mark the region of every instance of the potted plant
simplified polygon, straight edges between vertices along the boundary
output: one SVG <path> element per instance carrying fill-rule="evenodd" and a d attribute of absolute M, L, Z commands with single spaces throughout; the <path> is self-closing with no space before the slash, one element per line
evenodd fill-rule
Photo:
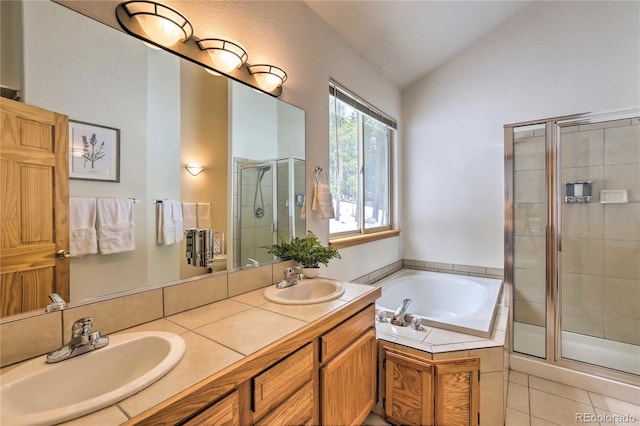
<path fill-rule="evenodd" d="M 266 247 L 268 252 L 275 255 L 283 260 L 291 259 L 303 265 L 303 273 L 308 278 L 317 277 L 319 274 L 319 265 L 323 263 L 326 267 L 330 259 L 335 258 L 342 258 L 337 250 L 330 247 L 323 246 L 316 235 L 312 232 L 308 231 L 306 237 L 293 237 L 290 243 L 283 240 L 278 244 Z"/>

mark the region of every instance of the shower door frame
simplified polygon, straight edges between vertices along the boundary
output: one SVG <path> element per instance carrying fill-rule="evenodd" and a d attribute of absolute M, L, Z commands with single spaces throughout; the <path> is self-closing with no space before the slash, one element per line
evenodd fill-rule
<path fill-rule="evenodd" d="M 600 113 L 584 113 L 515 123 L 504 125 L 505 198 L 505 229 L 504 238 L 505 252 L 504 273 L 505 285 L 511 305 L 509 322 L 511 330 L 507 337 L 509 352 L 545 363 L 638 386 L 638 376 L 633 374 L 567 358 L 562 357 L 561 305 L 559 256 L 562 251 L 561 218 L 559 203 L 562 193 L 562 188 L 558 176 L 560 168 L 559 143 L 562 128 L 571 126 L 634 118 L 640 116 L 640 108 Z M 545 125 L 545 212 L 546 216 L 545 231 L 546 262 L 545 267 L 546 286 L 545 293 L 546 308 L 545 317 L 545 343 L 546 355 L 544 359 L 528 354 L 514 351 L 513 345 L 514 321 L 514 258 L 515 240 L 514 217 L 514 128 L 532 125 Z"/>

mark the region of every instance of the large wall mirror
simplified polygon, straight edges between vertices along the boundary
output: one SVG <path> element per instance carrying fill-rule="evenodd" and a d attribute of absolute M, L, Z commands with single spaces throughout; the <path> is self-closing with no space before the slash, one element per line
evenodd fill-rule
<path fill-rule="evenodd" d="M 110 255 L 89 255 L 70 259 L 70 295 L 73 302 L 187 278 L 198 275 L 262 264 L 274 260 L 263 247 L 275 243 L 278 236 L 304 235 L 306 228 L 302 215 L 305 187 L 305 115 L 303 110 L 222 76 L 211 74 L 198 65 L 165 51 L 150 48 L 137 39 L 53 2 L 8 2 L 21 9 L 22 23 L 11 28 L 21 28 L 24 49 L 13 58 L 22 65 L 22 99 L 25 103 L 68 115 L 70 120 L 118 129 L 120 133 L 120 182 L 69 180 L 69 192 L 71 197 L 96 197 L 135 198 L 135 251 Z M 193 266 L 186 263 L 185 242 L 164 246 L 157 243 L 157 217 L 160 201 L 167 199 L 210 206 L 210 222 L 217 242 L 215 259 L 206 267 Z M 186 170 L 185 164 L 204 165 L 204 171 L 195 177 Z"/>

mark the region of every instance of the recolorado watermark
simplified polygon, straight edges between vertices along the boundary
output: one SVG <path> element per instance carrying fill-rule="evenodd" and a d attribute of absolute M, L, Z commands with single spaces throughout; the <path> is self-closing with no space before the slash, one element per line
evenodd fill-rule
<path fill-rule="evenodd" d="M 631 424 L 635 423 L 639 419 L 634 416 L 630 414 L 598 414 L 584 412 L 584 413 L 575 413 L 575 419 L 577 423 L 609 423 L 616 424 L 627 423 Z"/>

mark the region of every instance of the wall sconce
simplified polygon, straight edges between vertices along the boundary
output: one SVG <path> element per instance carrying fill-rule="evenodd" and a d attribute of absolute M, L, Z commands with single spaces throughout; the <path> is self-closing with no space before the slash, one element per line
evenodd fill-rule
<path fill-rule="evenodd" d="M 259 87 L 265 91 L 270 92 L 282 86 L 282 84 L 287 80 L 287 74 L 281 69 L 273 65 L 260 64 L 256 65 L 252 65 L 248 67 L 250 73 L 254 76 Z"/>
<path fill-rule="evenodd" d="M 197 165 L 185 164 L 185 168 L 192 176 L 196 176 L 200 174 L 204 169 L 204 167 Z"/>
<path fill-rule="evenodd" d="M 171 8 L 155 2 L 143 0 L 136 0 L 122 3 L 118 7 L 123 9 L 130 18 L 134 18 L 146 34 L 148 39 L 165 47 L 173 46 L 180 41 L 185 42 L 190 39 L 193 34 L 193 28 L 187 19 L 179 12 Z M 116 14 L 120 24 L 124 29 L 131 30 L 120 19 L 117 13 Z"/>
<path fill-rule="evenodd" d="M 209 55 L 215 68 L 225 73 L 229 73 L 245 64 L 249 56 L 242 46 L 233 42 L 221 39 L 213 38 L 204 39 L 198 40 L 197 43 L 200 49 L 207 52 Z"/>

